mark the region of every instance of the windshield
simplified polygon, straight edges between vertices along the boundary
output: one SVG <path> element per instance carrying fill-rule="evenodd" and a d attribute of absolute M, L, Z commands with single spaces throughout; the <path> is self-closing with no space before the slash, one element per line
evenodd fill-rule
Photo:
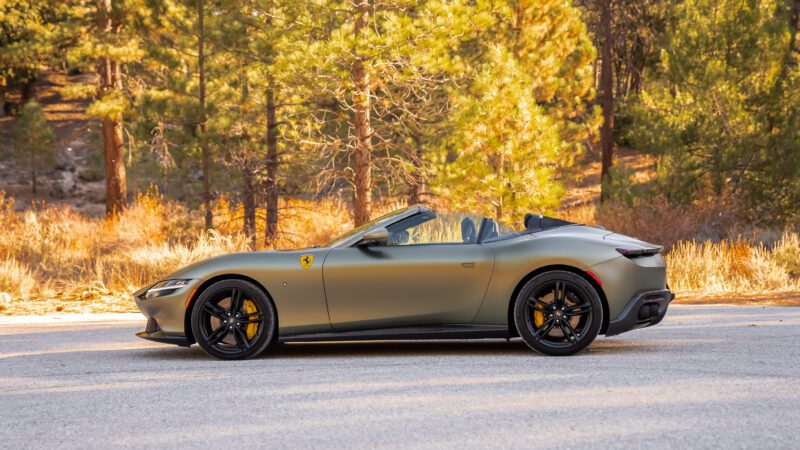
<path fill-rule="evenodd" d="M 400 214 L 406 211 L 409 208 L 403 208 L 403 209 L 395 211 L 389 213 L 379 217 L 356 228 L 340 236 L 327 244 L 326 243 L 326 247 L 332 247 L 337 245 L 345 241 L 359 233 L 368 229 L 375 225 L 375 224 L 393 216 Z"/>

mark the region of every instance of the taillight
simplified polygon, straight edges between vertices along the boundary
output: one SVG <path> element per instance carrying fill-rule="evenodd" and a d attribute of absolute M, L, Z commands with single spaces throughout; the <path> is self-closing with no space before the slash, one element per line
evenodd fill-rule
<path fill-rule="evenodd" d="M 662 251 L 662 247 L 648 247 L 648 248 L 629 246 L 625 246 L 616 248 L 616 251 L 626 257 L 631 258 L 654 255 L 659 253 Z"/>

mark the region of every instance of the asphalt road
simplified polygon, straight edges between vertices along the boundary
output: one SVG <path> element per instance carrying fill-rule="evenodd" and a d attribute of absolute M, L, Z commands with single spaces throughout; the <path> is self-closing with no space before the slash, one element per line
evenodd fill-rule
<path fill-rule="evenodd" d="M 378 343 L 286 344 L 265 357 L 243 362 L 222 362 L 209 358 L 196 346 L 189 349 L 154 344 L 132 336 L 145 322 L 0 323 L 0 448 L 219 447 L 392 447 L 454 448 L 469 447 L 605 447 L 634 448 L 733 447 L 800 448 L 800 308 L 674 306 L 661 325 L 611 338 L 601 338 L 580 356 L 558 358 L 532 354 L 520 341 L 478 341 Z"/>

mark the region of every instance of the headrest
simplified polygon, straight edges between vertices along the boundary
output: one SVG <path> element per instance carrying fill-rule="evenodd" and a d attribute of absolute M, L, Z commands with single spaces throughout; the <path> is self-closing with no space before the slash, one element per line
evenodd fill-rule
<path fill-rule="evenodd" d="M 539 230 L 542 228 L 541 223 L 543 216 L 540 214 L 525 213 L 527 214 L 524 217 L 524 226 L 526 230 Z"/>
<path fill-rule="evenodd" d="M 462 241 L 465 243 L 475 243 L 477 240 L 477 231 L 475 226 L 473 222 L 470 218 L 465 218 L 461 222 Z"/>

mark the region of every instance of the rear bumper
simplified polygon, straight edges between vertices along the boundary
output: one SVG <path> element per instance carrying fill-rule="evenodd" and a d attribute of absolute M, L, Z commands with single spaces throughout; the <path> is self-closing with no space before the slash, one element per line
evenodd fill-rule
<path fill-rule="evenodd" d="M 171 344 L 185 347 L 189 347 L 191 343 L 186 337 L 185 335 L 169 334 L 162 331 L 154 318 L 149 318 L 148 320 L 146 330 L 136 333 L 136 336 L 145 339 L 161 343 Z"/>
<path fill-rule="evenodd" d="M 675 297 L 674 293 L 666 289 L 662 290 L 640 292 L 631 298 L 623 310 L 615 320 L 609 322 L 608 327 L 606 332 L 606 336 L 613 336 L 628 331 L 639 328 L 648 327 L 659 323 L 664 317 L 670 303 Z"/>

